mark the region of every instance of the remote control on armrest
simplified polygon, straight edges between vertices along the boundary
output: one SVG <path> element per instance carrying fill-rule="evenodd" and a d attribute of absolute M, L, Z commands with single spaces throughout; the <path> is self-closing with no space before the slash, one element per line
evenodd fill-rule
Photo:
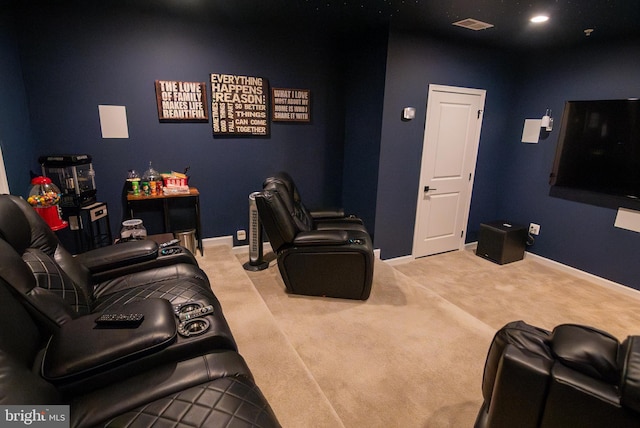
<path fill-rule="evenodd" d="M 178 239 L 175 239 L 159 244 L 159 248 L 165 248 L 174 245 L 178 244 L 180 242 Z"/>
<path fill-rule="evenodd" d="M 94 320 L 98 326 L 123 327 L 137 327 L 144 319 L 144 315 L 139 313 L 132 314 L 104 314 Z"/>
<path fill-rule="evenodd" d="M 191 319 L 201 317 L 213 312 L 213 305 L 209 305 L 192 311 L 181 313 L 178 316 L 181 322 L 182 321 L 187 321 Z"/>

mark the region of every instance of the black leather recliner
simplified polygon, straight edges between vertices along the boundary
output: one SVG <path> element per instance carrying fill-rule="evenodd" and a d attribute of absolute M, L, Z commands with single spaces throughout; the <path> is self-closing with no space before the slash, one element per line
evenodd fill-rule
<path fill-rule="evenodd" d="M 263 184 L 263 189 L 270 190 L 276 190 L 281 192 L 285 192 L 289 195 L 284 201 L 296 221 L 303 230 L 307 230 L 316 229 L 320 230 L 341 228 L 345 229 L 366 231 L 362 220 L 354 215 L 345 215 L 344 208 L 329 208 L 309 210 L 303 202 L 298 189 L 291 175 L 286 172 L 281 171 L 266 179 Z"/>
<path fill-rule="evenodd" d="M 484 401 L 475 424 L 475 428 L 517 427 L 521 428 L 612 427 L 620 428 L 640 426 L 640 336 L 630 336 L 621 343 L 608 333 L 586 326 L 571 324 L 559 325 L 551 332 L 529 325 L 522 321 L 515 321 L 508 324 L 497 332 L 491 344 L 485 365 L 482 388 Z"/>
<path fill-rule="evenodd" d="M 97 275 L 78 258 L 73 256 L 61 246 L 59 240 L 47 225 L 25 200 L 11 195 L 0 195 L 0 236 L 17 254 L 26 264 L 36 279 L 37 293 L 29 289 L 21 290 L 35 301 L 48 293 L 60 296 L 76 313 L 81 315 L 109 310 L 126 302 L 151 298 L 163 298 L 175 306 L 200 301 L 210 302 L 214 305 L 219 305 L 211 290 L 207 275 L 195 264 L 178 262 L 170 264 L 161 263 L 148 265 L 136 263 L 124 274 L 116 269 L 101 272 Z M 125 256 L 130 255 L 129 247 L 126 243 L 112 246 L 111 250 L 114 254 L 120 249 Z M 51 305 L 41 304 L 43 313 L 50 309 Z M 50 314 L 47 317 L 53 320 L 57 317 Z M 59 320 L 51 325 L 61 325 Z M 229 330 L 224 321 L 224 329 Z M 114 259 L 123 258 L 116 255 Z"/>
<path fill-rule="evenodd" d="M 99 282 L 130 273 L 176 264 L 190 264 L 198 266 L 197 260 L 192 253 L 185 248 L 177 245 L 163 251 L 154 240 L 134 240 L 114 245 L 102 247 L 87 251 L 74 256 L 75 262 L 92 275 L 94 281 Z M 13 230 L 12 212 L 17 212 L 10 201 L 22 211 L 22 216 L 28 221 L 34 236 L 40 239 L 33 242 L 35 246 L 45 251 L 55 252 L 57 248 L 62 248 L 57 236 L 49 231 L 49 227 L 40 218 L 30 205 L 18 196 L 8 195 L 2 195 L 0 202 L 0 234 L 4 234 L 8 240 L 21 230 Z"/>
<path fill-rule="evenodd" d="M 50 355 L 53 339 L 15 295 L 14 288 L 0 276 L 0 299 L 5 307 L 0 312 L 0 404 L 30 406 L 37 408 L 51 405 L 68 404 L 71 412 L 69 423 L 71 427 L 136 427 L 171 426 L 176 428 L 245 426 L 264 427 L 276 427 L 280 426 L 264 396 L 254 382 L 252 374 L 240 354 L 231 349 L 205 350 L 183 358 L 156 362 L 140 366 L 133 370 L 112 371 L 113 376 L 109 381 L 96 384 L 89 379 L 82 388 L 66 389 L 46 378 L 41 369 Z M 123 337 L 122 343 L 129 344 L 139 337 L 137 329 L 114 329 L 110 331 L 95 331 Z M 77 350 L 101 344 L 100 339 L 84 343 L 91 331 L 86 331 L 84 336 L 69 338 L 82 345 Z M 66 355 L 79 355 L 72 347 L 66 350 Z M 105 349 L 96 348 L 96 354 Z"/>
<path fill-rule="evenodd" d="M 256 194 L 256 203 L 261 221 L 273 250 L 277 256 L 279 270 L 289 293 L 296 294 L 366 300 L 370 294 L 373 275 L 374 258 L 371 238 L 360 221 L 337 221 L 330 226 L 314 227 L 300 217 L 300 212 L 296 212 L 291 190 L 276 178 L 266 179 L 263 191 Z"/>
<path fill-rule="evenodd" d="M 0 194 L 0 298 L 5 308 L 0 314 L 0 403 L 26 405 L 70 404 L 72 427 L 115 426 L 150 426 L 163 423 L 177 427 L 255 426 L 278 427 L 278 422 L 240 355 L 216 297 L 211 290 L 207 277 L 197 265 L 180 263 L 142 270 L 97 283 L 89 270 L 63 249 L 46 224 L 26 202 L 16 197 Z M 139 314 L 143 317 L 134 324 L 102 324 L 95 320 L 105 314 Z M 185 310 L 211 305 L 212 310 L 185 323 L 179 317 Z"/>

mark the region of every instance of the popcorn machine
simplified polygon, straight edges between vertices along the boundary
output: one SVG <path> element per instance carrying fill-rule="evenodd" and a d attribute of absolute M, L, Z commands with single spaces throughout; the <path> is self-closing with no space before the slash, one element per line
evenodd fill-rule
<path fill-rule="evenodd" d="M 62 194 L 60 204 L 61 207 L 80 207 L 92 204 L 96 199 L 95 172 L 92 165 L 92 159 L 90 155 L 52 155 L 50 156 L 40 156 L 39 161 L 42 167 L 42 171 L 43 175 L 51 179 L 54 184 L 60 189 Z"/>
<path fill-rule="evenodd" d="M 41 165 L 43 175 L 60 189 L 60 199 L 59 203 L 63 219 L 68 222 L 72 237 L 67 237 L 59 233 L 59 237 L 67 247 L 75 247 L 74 254 L 111 244 L 111 234 L 106 203 L 96 201 L 96 195 L 95 172 L 93 168 L 91 155 L 83 154 L 73 155 L 54 155 L 42 156 L 37 159 Z M 69 242 L 72 238 L 73 242 Z"/>

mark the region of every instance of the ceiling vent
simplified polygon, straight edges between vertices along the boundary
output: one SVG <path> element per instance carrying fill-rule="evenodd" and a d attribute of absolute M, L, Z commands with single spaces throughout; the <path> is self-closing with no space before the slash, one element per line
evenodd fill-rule
<path fill-rule="evenodd" d="M 454 22 L 453 25 L 459 26 L 465 28 L 476 31 L 482 30 L 494 27 L 494 25 L 471 18 L 467 18 L 457 22 Z"/>

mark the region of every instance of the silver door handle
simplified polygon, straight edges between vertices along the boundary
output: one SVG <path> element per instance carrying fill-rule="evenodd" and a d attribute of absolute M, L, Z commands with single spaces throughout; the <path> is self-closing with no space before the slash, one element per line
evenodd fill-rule
<path fill-rule="evenodd" d="M 425 185 L 424 190 L 425 193 L 430 191 L 433 190 L 438 190 L 434 188 L 430 188 L 429 186 L 426 186 Z"/>

